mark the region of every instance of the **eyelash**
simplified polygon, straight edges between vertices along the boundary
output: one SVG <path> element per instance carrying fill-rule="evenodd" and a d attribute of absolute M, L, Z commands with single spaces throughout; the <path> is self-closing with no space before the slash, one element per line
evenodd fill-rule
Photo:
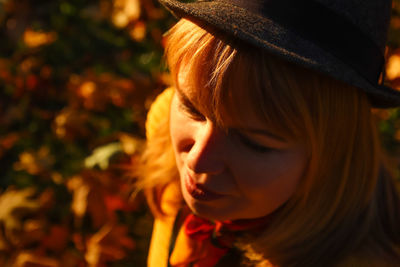
<path fill-rule="evenodd" d="M 239 138 L 241 143 L 243 144 L 250 149 L 256 152 L 263 153 L 269 152 L 274 149 L 261 145 L 260 145 L 246 137 L 241 134 L 238 133 L 236 134 Z"/>
<path fill-rule="evenodd" d="M 198 121 L 202 121 L 205 120 L 205 116 L 203 115 L 197 110 L 193 107 L 187 105 L 183 103 L 181 103 L 181 108 L 193 119 Z"/>
<path fill-rule="evenodd" d="M 237 133 L 236 134 L 239 138 L 240 142 L 248 148 L 256 152 L 263 153 L 269 152 L 269 151 L 273 150 L 272 148 L 260 145 L 249 139 L 241 134 Z M 180 104 L 181 108 L 193 119 L 198 121 L 202 121 L 205 120 L 205 116 L 193 107 L 187 105 L 183 103 Z"/>

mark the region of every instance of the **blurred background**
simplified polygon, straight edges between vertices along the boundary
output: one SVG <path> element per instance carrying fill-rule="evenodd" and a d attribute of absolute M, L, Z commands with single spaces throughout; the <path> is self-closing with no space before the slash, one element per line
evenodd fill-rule
<path fill-rule="evenodd" d="M 147 251 L 152 225 L 152 218 L 141 195 L 131 199 L 133 177 L 129 173 L 135 163 L 144 140 L 144 125 L 146 113 L 153 98 L 171 83 L 166 66 L 162 61 L 163 34 L 176 20 L 154 0 L 0 0 L 0 266 L 145 266 Z M 400 90 L 400 0 L 394 0 L 390 33 L 387 51 L 386 83 Z M 400 166 L 400 109 L 375 110 L 382 139 L 396 166 Z"/>

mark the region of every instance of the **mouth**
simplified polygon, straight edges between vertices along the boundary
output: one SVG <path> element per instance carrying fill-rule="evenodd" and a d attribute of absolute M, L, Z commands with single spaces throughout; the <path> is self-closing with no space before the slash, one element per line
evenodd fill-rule
<path fill-rule="evenodd" d="M 223 197 L 223 195 L 219 194 L 218 194 L 207 189 L 202 185 L 197 183 L 195 183 L 194 179 L 188 174 L 186 174 L 186 176 L 184 180 L 184 184 L 187 191 L 190 195 L 192 197 L 197 200 L 204 201 L 209 201 L 216 200 Z"/>

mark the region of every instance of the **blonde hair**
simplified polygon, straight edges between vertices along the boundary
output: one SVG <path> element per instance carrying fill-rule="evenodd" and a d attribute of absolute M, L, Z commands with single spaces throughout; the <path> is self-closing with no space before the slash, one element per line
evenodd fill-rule
<path fill-rule="evenodd" d="M 221 128 L 233 122 L 241 123 L 246 121 L 238 108 L 251 110 L 262 118 L 271 130 L 289 140 L 299 140 L 305 143 L 309 150 L 309 162 L 307 170 L 295 193 L 279 211 L 266 231 L 260 237 L 247 237 L 238 246 L 245 250 L 249 260 L 262 261 L 268 259 L 272 264 L 280 266 L 328 266 L 346 262 L 342 259 L 359 258 L 380 258 L 395 262 L 399 258 L 400 230 L 400 201 L 388 171 L 367 96 L 354 87 L 340 82 L 322 74 L 304 68 L 283 60 L 263 50 L 227 38 L 219 34 L 219 38 L 188 20 L 182 19 L 169 32 L 166 44 L 166 57 L 172 76 L 176 81 L 179 70 L 184 67 L 193 88 L 202 88 L 196 92 L 199 103 L 206 103 L 205 116 L 212 118 Z M 154 211 L 162 214 L 159 201 L 163 189 L 170 183 L 179 181 L 168 131 L 168 117 L 160 125 L 160 129 L 150 142 L 142 160 L 142 186 L 146 188 L 148 198 Z"/>

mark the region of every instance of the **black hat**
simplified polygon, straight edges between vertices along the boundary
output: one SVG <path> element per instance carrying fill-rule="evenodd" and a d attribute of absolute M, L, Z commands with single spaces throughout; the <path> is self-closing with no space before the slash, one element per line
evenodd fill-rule
<path fill-rule="evenodd" d="M 384 52 L 390 18 L 391 0 L 196 0 L 158 0 L 178 17 L 187 17 L 231 36 L 265 49 L 290 61 L 327 74 L 337 79 L 362 89 L 368 96 L 373 106 L 383 108 L 400 106 L 400 92 L 383 85 L 378 82 L 384 67 Z"/>

